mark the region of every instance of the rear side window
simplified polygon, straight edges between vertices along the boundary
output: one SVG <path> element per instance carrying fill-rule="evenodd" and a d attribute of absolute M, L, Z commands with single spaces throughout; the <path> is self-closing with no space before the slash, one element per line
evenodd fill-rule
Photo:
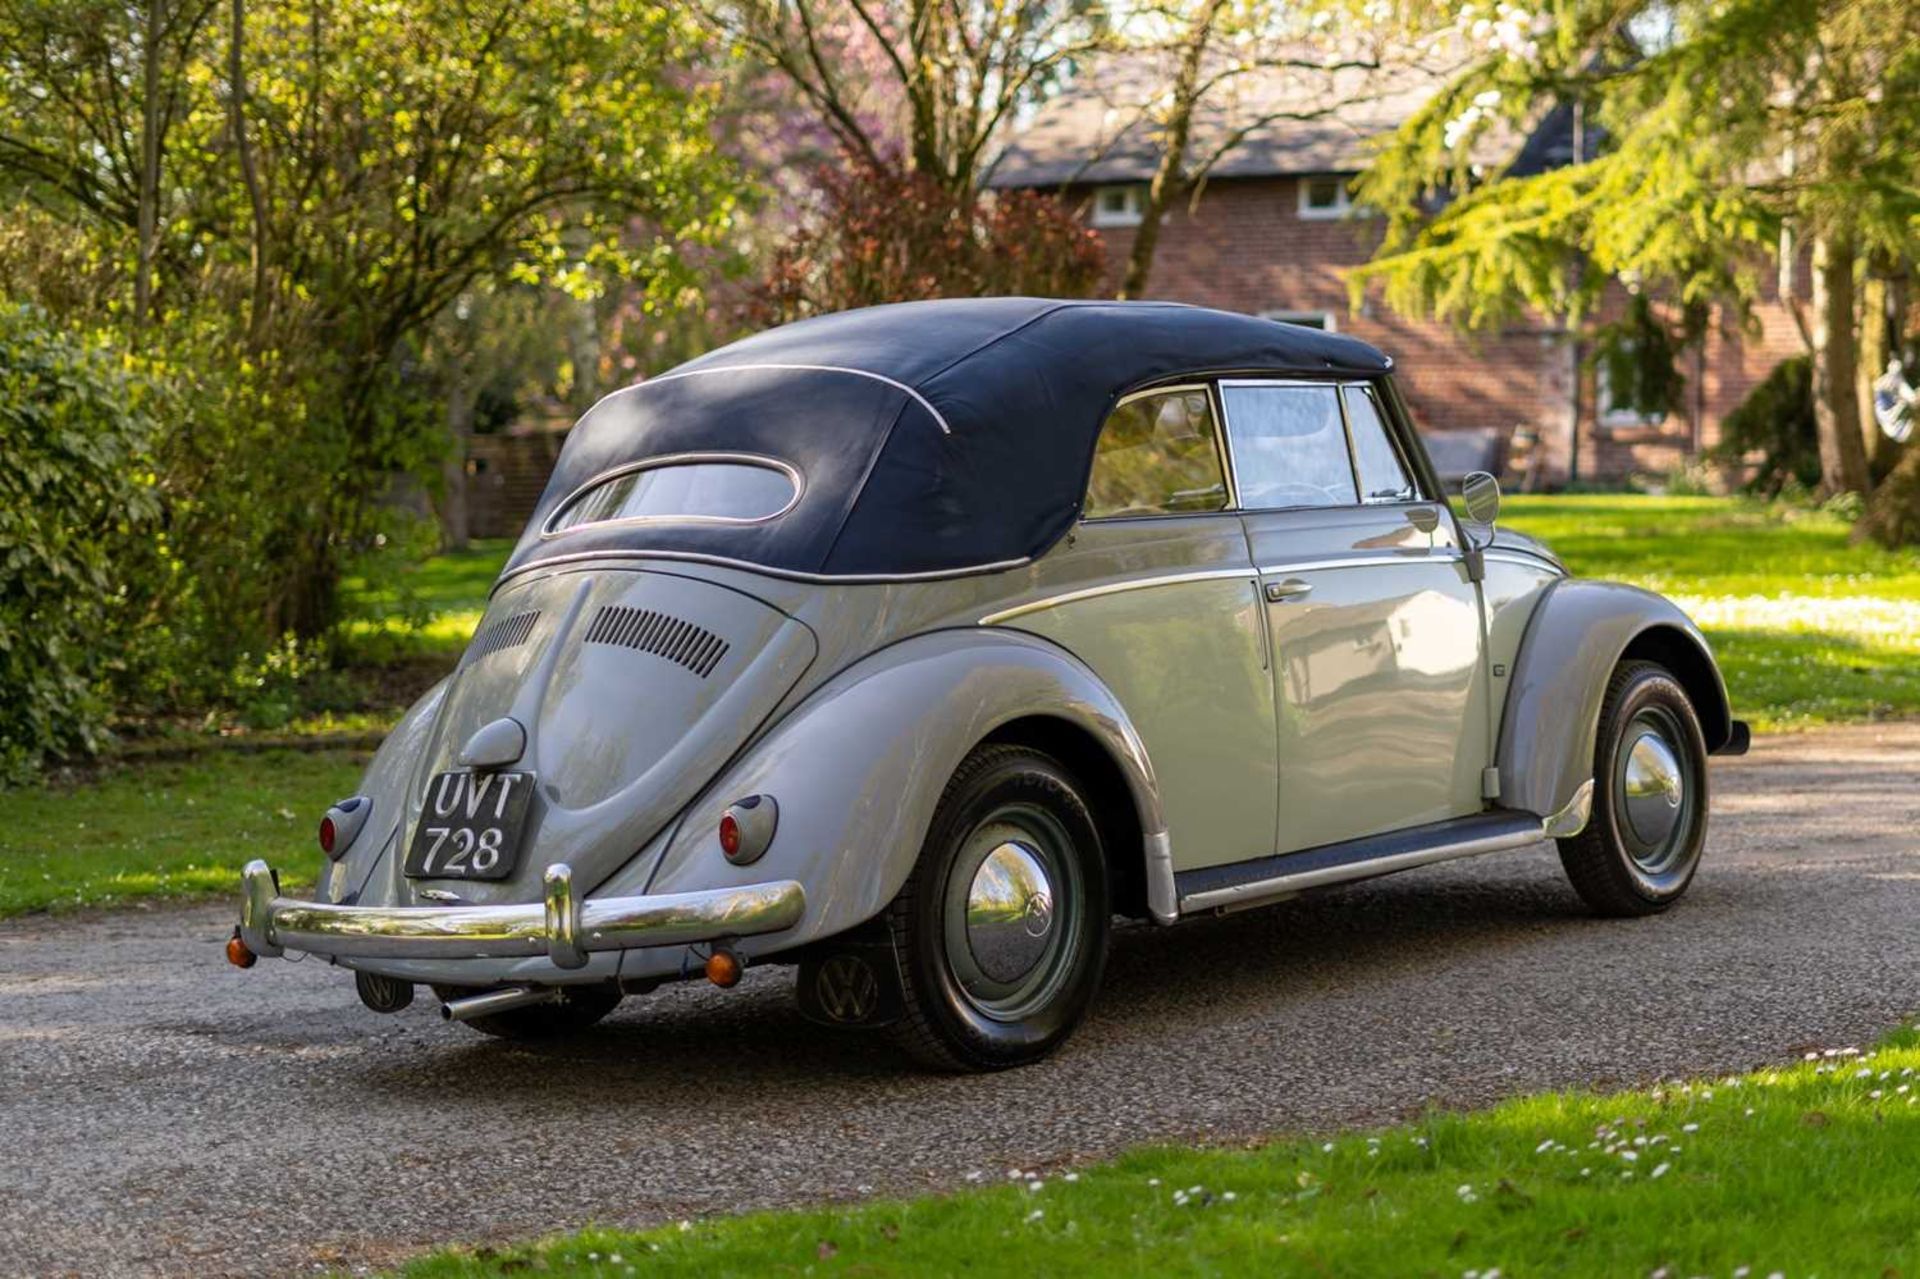
<path fill-rule="evenodd" d="M 1361 493 L 1364 501 L 1388 503 L 1415 500 L 1417 493 L 1408 471 L 1388 432 L 1374 392 L 1366 386 L 1350 385 L 1343 388 Z"/>
<path fill-rule="evenodd" d="M 1337 392 L 1333 386 L 1274 384 L 1223 384 L 1222 389 L 1242 506 L 1251 509 L 1353 505 L 1359 501 Z"/>
<path fill-rule="evenodd" d="M 1227 507 L 1228 497 L 1211 399 L 1205 388 L 1195 387 L 1153 392 L 1130 399 L 1115 409 L 1103 427 L 1093 464 L 1085 511 L 1088 518 L 1219 511 Z"/>
<path fill-rule="evenodd" d="M 570 499 L 550 521 L 546 532 L 554 534 L 593 524 L 634 520 L 748 522 L 767 520 L 788 510 L 799 494 L 793 474 L 776 464 L 728 460 L 648 463 L 600 478 Z"/>

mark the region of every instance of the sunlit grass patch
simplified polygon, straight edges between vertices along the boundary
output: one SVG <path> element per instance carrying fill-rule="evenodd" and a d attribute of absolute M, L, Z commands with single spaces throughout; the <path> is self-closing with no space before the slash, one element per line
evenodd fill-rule
<path fill-rule="evenodd" d="M 370 664 L 410 657 L 456 656 L 470 639 L 486 607 L 487 596 L 514 543 L 509 539 L 476 540 L 468 550 L 432 556 L 424 561 L 398 569 L 387 567 L 375 577 L 354 576 L 342 584 L 347 617 L 338 637 L 345 654 L 357 661 Z"/>
<path fill-rule="evenodd" d="M 285 883 L 292 887 L 320 861 L 313 834 L 327 805 L 354 792 L 365 756 L 345 751 L 225 751 L 212 751 L 188 759 L 115 766 L 89 781 L 0 791 L 0 917 L 27 911 L 121 904 L 136 899 L 238 891 L 238 868 L 255 856 L 286 869 Z"/>
<path fill-rule="evenodd" d="M 1737 713 L 1761 732 L 1920 713 L 1920 553 L 1853 545 L 1847 522 L 1817 510 L 1734 499 L 1577 495 L 1511 498 L 1502 521 L 1549 543 L 1577 575 L 1626 581 L 1666 594 L 1692 616 L 1714 645 Z"/>
<path fill-rule="evenodd" d="M 1112 1163 L 1076 1169 L 955 1169 L 978 1186 L 937 1198 L 699 1221 L 639 1232 L 597 1230 L 518 1248 L 443 1252 L 404 1269 L 412 1279 L 542 1272 L 561 1275 L 1399 1275 L 1484 1279 L 1500 1276 L 1769 1276 L 1913 1274 L 1920 1265 L 1920 1036 L 1905 1031 L 1871 1052 L 1835 1049 L 1786 1067 L 1611 1095 L 1554 1094 L 1525 1098 L 1476 1114 L 1435 1114 L 1416 1124 L 1325 1139 L 1284 1141 L 1250 1151 L 1143 1150 Z"/>

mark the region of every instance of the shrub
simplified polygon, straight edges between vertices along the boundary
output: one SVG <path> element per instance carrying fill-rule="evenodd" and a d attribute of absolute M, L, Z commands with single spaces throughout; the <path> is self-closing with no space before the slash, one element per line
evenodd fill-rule
<path fill-rule="evenodd" d="M 1029 191 L 996 192 L 961 204 L 931 176 L 849 154 L 815 174 L 820 203 L 819 215 L 778 250 L 747 311 L 758 324 L 779 323 L 809 315 L 883 303 L 947 297 L 1018 295 L 1073 297 L 1089 295 L 1101 281 L 1105 264 L 1103 242 L 1062 201 Z"/>
<path fill-rule="evenodd" d="M 1801 355 L 1784 360 L 1722 421 L 1720 442 L 1709 452 L 1713 460 L 1738 465 L 1751 453 L 1760 452 L 1764 456 L 1745 490 L 1771 498 L 1792 485 L 1810 489 L 1818 485 L 1822 477 L 1813 409 L 1810 360 Z"/>
<path fill-rule="evenodd" d="M 91 753 L 100 745 L 110 707 L 105 688 L 123 663 L 124 641 L 139 601 L 127 590 L 124 567 L 140 558 L 157 509 L 149 450 L 154 437 L 153 386 L 129 372 L 113 350 L 57 330 L 37 309 L 0 303 L 0 549 L 0 770 L 0 780 L 17 781 L 34 771 L 46 756 Z"/>

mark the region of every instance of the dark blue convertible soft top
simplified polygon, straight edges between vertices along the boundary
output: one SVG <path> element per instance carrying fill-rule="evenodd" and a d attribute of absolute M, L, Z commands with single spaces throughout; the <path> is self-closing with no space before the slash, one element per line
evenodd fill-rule
<path fill-rule="evenodd" d="M 1267 373 L 1377 377 L 1392 367 L 1389 358 L 1358 340 L 1238 314 L 1172 304 L 996 298 L 897 304 L 814 318 L 758 334 L 601 400 L 574 428 L 508 571 L 562 555 L 647 553 L 724 558 L 786 573 L 857 577 L 959 572 L 1009 566 L 1043 553 L 1072 525 L 1082 501 L 1099 429 L 1118 397 L 1145 385 L 1196 374 Z M 715 452 L 765 455 L 793 465 L 803 478 L 801 497 L 787 513 L 760 525 L 665 521 L 581 526 L 553 536 L 542 531 L 567 496 L 610 469 L 655 457 Z"/>

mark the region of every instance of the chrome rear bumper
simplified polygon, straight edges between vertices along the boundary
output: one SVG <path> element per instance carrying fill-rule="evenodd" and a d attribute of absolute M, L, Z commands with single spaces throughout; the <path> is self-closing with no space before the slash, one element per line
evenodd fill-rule
<path fill-rule="evenodd" d="M 542 904 L 393 907 L 336 905 L 279 896 L 277 876 L 264 860 L 253 860 L 243 869 L 244 898 L 239 929 L 242 940 L 257 955 L 274 957 L 289 949 L 331 956 L 399 959 L 529 957 L 545 956 L 564 970 L 584 967 L 590 952 L 673 945 L 774 932 L 797 924 L 805 909 L 803 885 L 791 880 L 687 893 L 577 900 L 570 869 L 562 863 L 546 870 Z"/>

